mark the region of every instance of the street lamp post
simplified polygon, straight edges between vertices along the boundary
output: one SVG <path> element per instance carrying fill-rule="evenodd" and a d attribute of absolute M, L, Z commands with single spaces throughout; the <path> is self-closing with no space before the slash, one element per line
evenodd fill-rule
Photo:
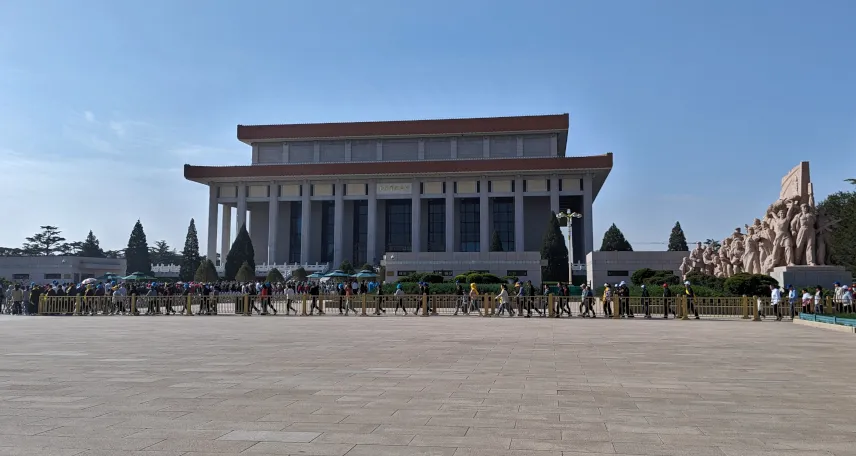
<path fill-rule="evenodd" d="M 564 212 L 560 212 L 556 214 L 557 218 L 561 219 L 563 218 L 567 220 L 568 234 L 568 249 L 569 253 L 568 258 L 569 275 L 568 286 L 573 285 L 573 268 L 574 264 L 573 259 L 572 227 L 572 220 L 575 218 L 582 218 L 582 215 L 568 209 Z"/>

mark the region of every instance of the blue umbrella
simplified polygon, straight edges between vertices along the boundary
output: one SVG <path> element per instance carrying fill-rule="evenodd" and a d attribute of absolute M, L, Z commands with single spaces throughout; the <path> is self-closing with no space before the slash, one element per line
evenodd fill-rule
<path fill-rule="evenodd" d="M 324 275 L 318 272 L 316 272 L 311 274 L 306 278 L 313 279 L 319 279 L 324 277 Z"/>
<path fill-rule="evenodd" d="M 368 270 L 362 270 L 352 276 L 355 278 L 362 279 L 376 278 L 377 274 L 372 271 Z"/>
<path fill-rule="evenodd" d="M 340 270 L 335 270 L 331 272 L 324 275 L 324 277 L 331 278 L 348 278 L 351 276 L 350 275 Z"/>

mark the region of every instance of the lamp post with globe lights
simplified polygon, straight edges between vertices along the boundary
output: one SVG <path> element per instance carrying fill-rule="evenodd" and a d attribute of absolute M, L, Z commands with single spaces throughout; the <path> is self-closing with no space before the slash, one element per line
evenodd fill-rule
<path fill-rule="evenodd" d="M 559 219 L 567 219 L 568 237 L 567 235 L 568 243 L 568 259 L 569 275 L 568 286 L 573 285 L 573 254 L 572 231 L 572 221 L 574 218 L 581 219 L 582 215 L 571 210 L 567 209 L 566 211 L 557 213 L 556 216 Z"/>

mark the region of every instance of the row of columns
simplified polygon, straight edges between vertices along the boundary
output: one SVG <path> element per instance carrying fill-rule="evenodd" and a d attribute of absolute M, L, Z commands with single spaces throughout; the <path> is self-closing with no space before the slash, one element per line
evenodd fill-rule
<path fill-rule="evenodd" d="M 336 182 L 334 194 L 334 264 L 339 265 L 344 257 L 343 245 L 344 184 Z M 308 180 L 303 182 L 301 210 L 301 263 L 309 263 L 311 219 L 311 204 Z M 453 180 L 447 180 L 445 195 L 445 251 L 454 252 L 456 218 Z M 377 209 L 376 186 L 369 184 L 367 198 L 367 253 L 371 259 L 377 251 Z M 582 220 L 585 234 L 585 252 L 591 252 L 593 247 L 592 230 L 592 197 L 593 185 L 591 175 L 583 178 L 583 199 Z M 523 251 L 524 239 L 523 178 L 516 178 L 514 191 L 515 251 Z M 421 198 L 418 179 L 412 182 L 411 241 L 412 251 L 421 251 Z M 269 263 L 273 263 L 277 249 L 278 213 L 279 208 L 277 192 L 269 191 L 269 204 L 267 257 Z M 207 254 L 209 258 L 216 258 L 217 236 L 217 214 L 218 210 L 217 187 L 212 183 L 209 187 L 209 206 Z M 222 235 L 221 254 L 225 257 L 230 247 L 231 231 L 231 211 L 225 208 L 222 213 Z M 237 228 L 246 224 L 247 202 L 245 184 L 237 187 Z M 488 180 L 483 178 L 480 182 L 479 203 L 480 213 L 484 220 L 488 220 L 489 203 Z M 550 184 L 550 206 L 553 211 L 561 211 L 558 177 L 552 176 Z M 491 231 L 489 223 L 480 223 L 480 252 L 489 252 Z"/>

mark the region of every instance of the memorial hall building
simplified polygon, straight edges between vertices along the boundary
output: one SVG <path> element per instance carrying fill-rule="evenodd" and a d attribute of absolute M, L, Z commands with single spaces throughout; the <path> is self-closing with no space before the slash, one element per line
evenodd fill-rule
<path fill-rule="evenodd" d="M 558 115 L 433 120 L 237 126 L 237 139 L 251 147 L 251 164 L 238 166 L 184 166 L 185 178 L 209 186 L 207 256 L 215 259 L 218 248 L 224 258 L 239 227 L 246 224 L 255 249 L 257 265 L 284 269 L 284 274 L 301 265 L 325 265 L 334 270 L 345 259 L 358 267 L 366 263 L 386 266 L 386 281 L 414 272 L 436 272 L 447 277 L 470 270 L 487 271 L 501 276 L 513 275 L 536 282 L 540 281 L 540 247 L 552 211 L 574 210 L 583 216 L 573 220 L 573 250 L 576 263 L 585 263 L 586 254 L 593 250 L 592 205 L 613 166 L 612 154 L 565 157 L 570 116 Z M 491 249 L 494 232 L 500 238 L 502 250 Z"/>

